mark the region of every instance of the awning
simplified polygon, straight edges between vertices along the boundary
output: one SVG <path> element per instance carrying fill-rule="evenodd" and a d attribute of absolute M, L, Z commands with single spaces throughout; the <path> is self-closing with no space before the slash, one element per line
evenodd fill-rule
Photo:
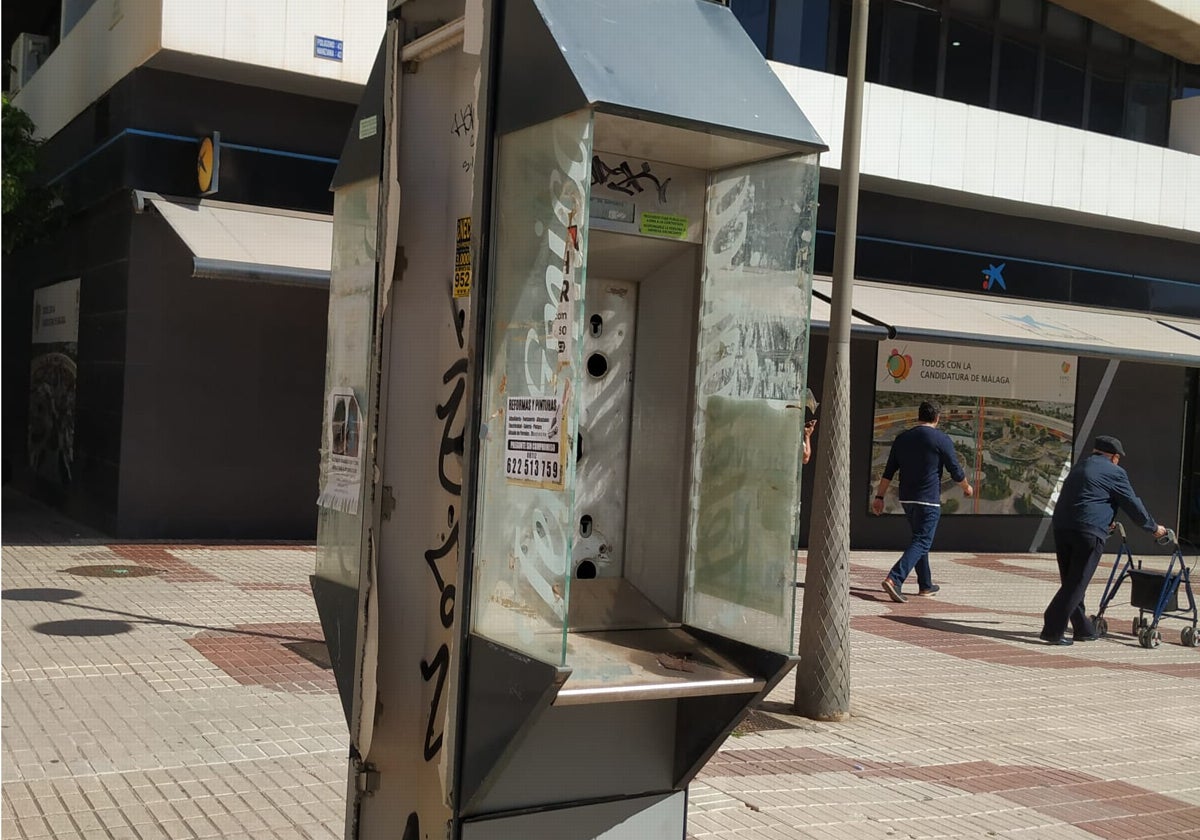
<path fill-rule="evenodd" d="M 1160 322 L 1177 331 L 1193 337 L 1200 341 L 1200 321 L 1185 321 L 1174 319 L 1162 319 Z"/>
<path fill-rule="evenodd" d="M 148 203 L 164 218 L 193 255 L 193 276 L 198 278 L 248 281 L 295 285 L 328 287 L 332 255 L 332 216 L 207 200 L 163 196 L 137 191 L 134 200 L 140 212 Z"/>
<path fill-rule="evenodd" d="M 1196 366 L 1200 366 L 1200 323 L 1175 320 L 1170 322 L 1142 314 L 1091 308 L 1062 306 L 989 296 L 950 293 L 855 281 L 852 307 L 856 315 L 888 325 L 894 332 L 895 339 L 1048 351 L 1064 351 L 1084 356 Z M 832 284 L 827 278 L 816 278 L 813 293 L 828 293 Z"/>
<path fill-rule="evenodd" d="M 813 284 L 813 294 L 811 298 L 810 325 L 812 331 L 819 334 L 828 333 L 831 315 L 830 293 L 832 283 L 826 278 L 815 278 Z M 851 318 L 851 336 L 882 340 L 890 337 L 892 333 L 888 326 L 866 320 L 860 313 L 854 312 Z"/>

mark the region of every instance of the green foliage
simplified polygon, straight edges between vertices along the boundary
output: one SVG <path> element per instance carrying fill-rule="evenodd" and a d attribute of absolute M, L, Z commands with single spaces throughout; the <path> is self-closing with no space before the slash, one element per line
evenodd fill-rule
<path fill-rule="evenodd" d="M 990 464 L 985 464 L 982 485 L 979 489 L 979 493 L 982 499 L 990 501 L 996 501 L 1006 499 L 1012 496 L 1012 489 L 1008 477 L 1001 470 Z"/>
<path fill-rule="evenodd" d="M 35 126 L 28 114 L 10 102 L 8 94 L 2 96 L 2 161 L 0 165 L 0 179 L 2 183 L 2 207 L 3 251 L 8 254 L 22 245 L 35 240 L 46 233 L 54 219 L 57 195 L 53 189 L 36 185 L 33 180 L 38 164 L 38 152 L 41 142 L 34 137 Z"/>

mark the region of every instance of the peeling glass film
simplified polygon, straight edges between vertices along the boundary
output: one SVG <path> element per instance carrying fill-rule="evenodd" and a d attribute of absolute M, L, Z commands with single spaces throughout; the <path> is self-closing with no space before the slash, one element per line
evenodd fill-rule
<path fill-rule="evenodd" d="M 371 328 L 374 308 L 379 181 L 372 179 L 346 186 L 335 192 L 335 203 L 325 382 L 327 393 L 336 388 L 353 389 L 365 417 L 369 408 L 367 404 L 372 334 Z M 360 498 L 357 513 L 344 512 L 331 506 L 318 506 L 318 535 L 315 571 L 318 576 L 354 588 L 358 588 L 365 505 Z M 327 487 L 331 456 L 327 444 L 332 438 L 328 413 L 324 413 L 319 487 Z"/>
<path fill-rule="evenodd" d="M 507 135 L 500 140 L 498 159 L 496 252 L 491 282 L 491 305 L 485 357 L 479 499 L 481 524 L 476 548 L 473 631 L 556 665 L 564 661 L 570 563 L 574 531 L 572 494 L 578 412 L 578 382 L 581 360 L 588 188 L 591 157 L 591 114 L 583 111 Z"/>
<path fill-rule="evenodd" d="M 794 537 L 798 515 L 818 167 L 816 155 L 746 165 L 714 175 L 709 186 L 696 369 L 696 422 L 690 512 L 687 622 L 765 648 L 790 651 L 795 594 Z"/>

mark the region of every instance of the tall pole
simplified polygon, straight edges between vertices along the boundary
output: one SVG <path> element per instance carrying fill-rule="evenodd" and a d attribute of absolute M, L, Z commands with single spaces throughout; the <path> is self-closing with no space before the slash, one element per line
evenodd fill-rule
<path fill-rule="evenodd" d="M 850 328 L 857 222 L 861 121 L 866 55 L 869 0 L 853 0 L 849 60 L 836 229 L 830 323 L 823 390 L 822 438 L 817 448 L 813 515 L 804 591 L 794 711 L 808 718 L 830 721 L 844 720 L 849 714 L 849 522 Z"/>

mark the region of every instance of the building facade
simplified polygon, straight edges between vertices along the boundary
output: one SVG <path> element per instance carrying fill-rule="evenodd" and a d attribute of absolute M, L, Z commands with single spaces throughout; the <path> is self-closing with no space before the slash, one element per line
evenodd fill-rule
<path fill-rule="evenodd" d="M 1114 3 L 1103 0 L 884 0 L 870 3 L 856 276 L 863 283 L 856 292 L 852 414 L 852 537 L 855 547 L 895 547 L 908 538 L 902 516 L 870 517 L 868 507 L 891 436 L 915 420 L 915 404 L 923 393 L 937 396 L 951 411 L 947 423 L 966 468 L 982 491 L 970 504 L 949 491 L 938 542 L 943 548 L 1001 551 L 1047 550 L 1047 519 L 1062 471 L 1101 433 L 1118 435 L 1131 455 L 1123 464 L 1155 516 L 1200 542 L 1200 461 L 1196 461 L 1200 289 L 1200 6 L 1179 0 Z M 827 142 L 818 233 L 817 272 L 831 273 L 851 5 L 841 0 L 731 0 L 733 12 Z M 808 376 L 818 394 L 824 366 L 823 342 L 817 338 Z"/>
<path fill-rule="evenodd" d="M 113 0 L 29 3 L 5 12 L 5 47 L 22 62 L 11 88 L 44 137 L 43 173 L 63 198 L 68 220 L 51 238 L 5 258 L 5 474 L 87 521 L 124 536 L 310 538 L 315 531 L 327 306 L 329 183 L 382 37 L 386 4 L 373 0 L 190 3 L 159 0 L 137 9 Z M 1132 455 L 1126 465 L 1152 511 L 1200 542 L 1200 455 L 1196 453 L 1200 299 L 1200 8 L 1188 0 L 880 0 L 871 4 L 858 237 L 853 430 L 854 542 L 857 547 L 891 547 L 906 539 L 902 518 L 867 514 L 880 450 L 907 420 L 921 379 L 883 376 L 893 357 L 919 364 L 1014 368 L 1006 387 L 950 389 L 955 379 L 927 380 L 954 410 L 960 453 L 988 492 L 941 525 L 939 546 L 1020 552 L 1048 547 L 1045 523 L 1058 475 L 1096 432 L 1119 435 Z M 818 273 L 831 272 L 850 6 L 841 0 L 728 0 L 735 15 L 826 142 L 816 256 Z M 53 305 L 60 318 L 64 299 L 78 315 L 37 336 L 29 314 Z M 809 380 L 820 393 L 824 344 L 816 337 Z M 819 284 L 813 303 L 815 329 L 830 289 Z M 210 158 L 196 160 L 207 137 Z"/>
<path fill-rule="evenodd" d="M 331 177 L 382 37 L 386 9 L 374 0 L 197 4 L 172 0 L 138 3 L 70 1 L 25 4 L 5 11 L 5 44 L 15 61 L 8 88 L 44 139 L 40 173 L 62 201 L 63 221 L 47 238 L 4 257 L 4 453 L 6 478 L 114 536 L 311 539 L 315 531 L 332 214 Z"/>

